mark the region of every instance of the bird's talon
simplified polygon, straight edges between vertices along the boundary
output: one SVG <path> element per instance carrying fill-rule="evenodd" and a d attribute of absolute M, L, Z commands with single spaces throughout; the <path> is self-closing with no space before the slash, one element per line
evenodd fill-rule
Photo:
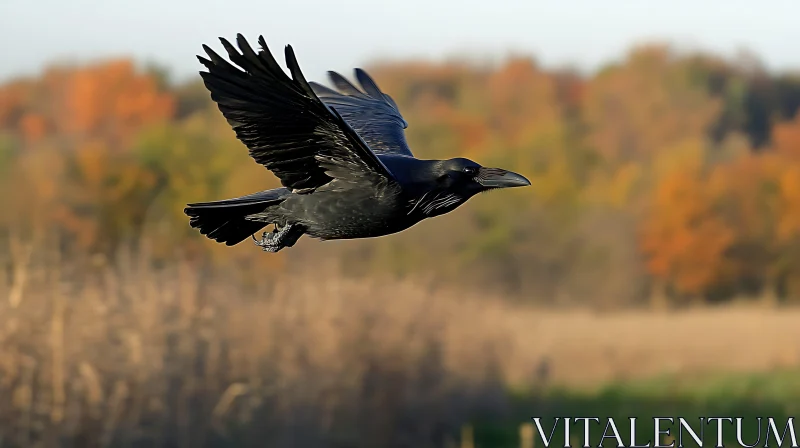
<path fill-rule="evenodd" d="M 262 236 L 260 241 L 256 239 L 254 235 L 250 235 L 256 246 L 261 247 L 262 251 L 273 252 L 277 252 L 284 247 L 289 247 L 293 245 L 295 241 L 287 241 L 292 239 L 291 232 L 295 226 L 291 225 L 285 225 L 282 229 L 277 226 L 271 233 L 266 231 L 262 233 Z"/>

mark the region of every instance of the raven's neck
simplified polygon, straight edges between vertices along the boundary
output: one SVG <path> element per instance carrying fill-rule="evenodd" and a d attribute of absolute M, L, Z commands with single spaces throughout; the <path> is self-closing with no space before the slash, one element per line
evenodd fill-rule
<path fill-rule="evenodd" d="M 454 210 L 468 199 L 452 192 L 446 190 L 434 189 L 426 192 L 419 196 L 409 200 L 409 208 L 408 215 L 420 219 L 429 218 L 447 213 Z"/>

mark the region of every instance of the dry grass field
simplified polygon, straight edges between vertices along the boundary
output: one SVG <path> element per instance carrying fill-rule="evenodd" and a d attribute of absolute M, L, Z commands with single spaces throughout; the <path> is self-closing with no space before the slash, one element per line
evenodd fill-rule
<path fill-rule="evenodd" d="M 147 258 L 122 254 L 113 262 L 78 271 L 74 263 L 54 257 L 42 263 L 13 263 L 0 279 L 0 361 L 0 437 L 2 447 L 99 446 L 440 446 L 466 422 L 486 415 L 501 417 L 511 412 L 508 390 L 558 385 L 579 388 L 650 377 L 664 372 L 681 374 L 704 371 L 764 372 L 797 365 L 800 354 L 800 310 L 733 307 L 675 312 L 622 311 L 604 313 L 526 308 L 497 298 L 426 288 L 414 283 L 346 280 L 323 272 L 285 275 L 279 281 L 250 286 L 215 272 L 203 272 L 187 261 L 155 270 Z"/>
<path fill-rule="evenodd" d="M 800 355 L 800 308 L 770 308 L 753 305 L 730 306 L 669 312 L 649 311 L 619 311 L 601 314 L 582 311 L 526 311 L 532 322 L 527 333 L 521 329 L 515 331 L 517 356 L 510 358 L 528 360 L 538 357 L 550 359 L 550 376 L 552 381 L 569 386 L 580 386 L 650 377 L 655 375 L 706 372 L 739 372 L 746 373 L 765 372 L 799 366 Z"/>

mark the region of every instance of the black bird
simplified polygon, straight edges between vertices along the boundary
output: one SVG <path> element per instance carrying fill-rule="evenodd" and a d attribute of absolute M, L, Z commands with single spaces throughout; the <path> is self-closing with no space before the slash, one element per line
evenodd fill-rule
<path fill-rule="evenodd" d="M 303 234 L 323 240 L 377 237 L 403 231 L 424 219 L 450 212 L 478 193 L 493 189 L 531 185 L 529 181 L 519 174 L 496 168 L 486 168 L 468 159 L 424 160 L 414 158 L 403 133 L 407 125 L 393 99 L 382 92 L 364 70 L 356 69 L 355 74 L 362 91 L 336 72 L 329 72 L 330 79 L 338 91 L 305 80 L 290 45 L 284 49 L 291 78 L 282 70 L 270 52 L 263 37 L 259 37 L 260 51 L 255 52 L 240 33 L 237 37 L 238 50 L 224 38 L 219 38 L 233 66 L 204 44 L 208 58 L 197 56 L 208 71 L 200 73 L 213 99 L 253 158 L 276 175 L 284 187 L 220 201 L 188 204 L 184 211 L 190 218 L 190 225 L 211 239 L 229 246 L 236 245 L 269 224 L 276 226 L 271 233 L 264 232 L 260 241 L 253 238 L 264 251 L 275 252 L 294 245 Z"/>

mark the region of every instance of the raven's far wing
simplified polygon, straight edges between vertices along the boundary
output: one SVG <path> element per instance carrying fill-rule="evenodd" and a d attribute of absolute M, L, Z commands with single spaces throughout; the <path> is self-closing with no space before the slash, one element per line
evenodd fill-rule
<path fill-rule="evenodd" d="M 356 78 L 362 89 L 359 89 L 337 72 L 329 71 L 328 76 L 337 91 L 314 82 L 309 83 L 316 94 L 324 103 L 336 109 L 350 126 L 358 133 L 375 153 L 382 154 L 397 154 L 414 157 L 405 138 L 405 129 L 409 126 L 402 116 L 396 103 L 390 96 L 382 92 L 372 78 L 363 69 L 355 69 Z"/>

